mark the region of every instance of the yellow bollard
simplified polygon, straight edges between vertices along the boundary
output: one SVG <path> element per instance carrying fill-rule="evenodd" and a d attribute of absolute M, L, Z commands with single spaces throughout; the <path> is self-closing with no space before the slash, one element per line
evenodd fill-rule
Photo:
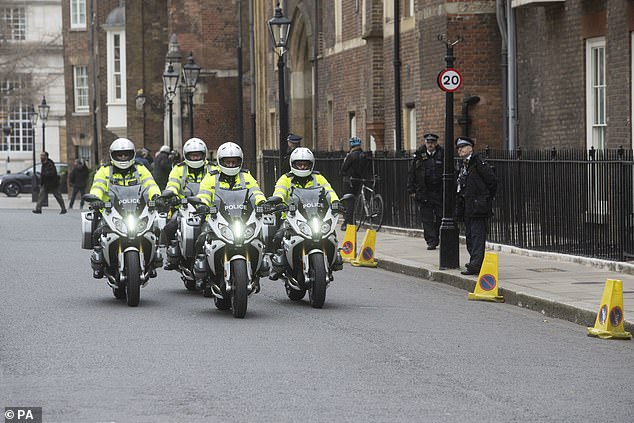
<path fill-rule="evenodd" d="M 623 301 L 622 284 L 622 280 L 617 280 L 607 279 L 602 298 L 600 308 L 596 318 L 595 325 L 593 328 L 587 328 L 588 336 L 592 336 L 599 337 L 603 339 L 631 339 L 632 335 L 624 330 L 624 322 Z"/>
<path fill-rule="evenodd" d="M 355 259 L 356 255 L 356 226 L 351 224 L 346 225 L 346 229 L 341 249 L 341 254 L 343 261 L 349 263 Z"/>
<path fill-rule="evenodd" d="M 378 264 L 374 257 L 376 238 L 376 230 L 368 229 L 363 240 L 358 257 L 350 263 L 354 266 L 372 267 L 376 268 Z"/>
<path fill-rule="evenodd" d="M 497 253 L 487 252 L 480 270 L 478 280 L 473 293 L 468 293 L 468 300 L 479 300 L 495 302 L 504 302 L 504 298 L 498 295 L 498 258 Z"/>

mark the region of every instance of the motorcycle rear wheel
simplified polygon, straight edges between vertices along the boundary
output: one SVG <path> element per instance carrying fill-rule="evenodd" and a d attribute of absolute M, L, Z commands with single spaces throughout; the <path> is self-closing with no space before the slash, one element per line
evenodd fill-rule
<path fill-rule="evenodd" d="M 127 251 L 124 257 L 127 276 L 126 286 L 127 302 L 128 306 L 133 307 L 138 306 L 140 299 L 140 276 L 141 270 L 139 253 L 136 251 Z"/>
<path fill-rule="evenodd" d="M 235 318 L 242 318 L 246 315 L 247 308 L 248 292 L 247 288 L 248 282 L 246 261 L 242 259 L 236 259 L 231 262 L 231 276 L 233 288 L 231 294 L 232 313 Z"/>
<path fill-rule="evenodd" d="M 310 303 L 313 308 L 322 308 L 325 301 L 327 283 L 326 282 L 326 273 L 323 253 L 313 253 L 309 259 L 309 274 L 311 278 L 311 286 L 309 290 L 309 299 Z"/>
<path fill-rule="evenodd" d="M 287 286 L 284 288 L 286 289 L 286 293 L 289 299 L 293 301 L 301 301 L 304 297 L 306 293 L 306 290 L 296 290 Z"/>

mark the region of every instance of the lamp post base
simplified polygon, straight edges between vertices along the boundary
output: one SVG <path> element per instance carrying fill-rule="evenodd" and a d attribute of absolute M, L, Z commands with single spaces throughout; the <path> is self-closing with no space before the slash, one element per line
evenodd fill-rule
<path fill-rule="evenodd" d="M 443 219 L 440 230 L 440 252 L 439 256 L 440 260 L 439 265 L 439 270 L 450 269 L 455 269 L 460 267 L 459 262 L 459 232 L 454 220 Z"/>

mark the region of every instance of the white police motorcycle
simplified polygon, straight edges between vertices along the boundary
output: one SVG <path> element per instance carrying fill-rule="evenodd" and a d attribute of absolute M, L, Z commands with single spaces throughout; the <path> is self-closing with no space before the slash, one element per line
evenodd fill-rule
<path fill-rule="evenodd" d="M 287 212 L 286 218 L 280 227 L 283 232 L 282 247 L 280 251 L 272 257 L 273 265 L 277 268 L 283 269 L 280 276 L 284 281 L 287 296 L 294 301 L 302 300 L 308 291 L 311 306 L 315 308 L 321 308 L 325 301 L 327 286 L 334 280 L 332 272 L 342 269 L 342 259 L 338 249 L 338 244 L 336 236 L 336 228 L 338 213 L 342 211 L 338 206 L 335 210 L 327 199 L 325 189 L 318 187 L 304 188 L 294 187 L 291 192 L 288 206 L 278 205 L 275 210 L 282 210 Z"/>
<path fill-rule="evenodd" d="M 148 201 L 146 191 L 141 185 L 125 186 L 111 185 L 109 189 L 110 201 L 104 203 L 95 195 L 87 194 L 82 197 L 89 203 L 91 211 L 82 213 L 82 248 L 87 249 L 95 248 L 91 257 L 91 264 L 96 278 L 106 276 L 106 282 L 112 288 L 114 296 L 118 299 L 127 299 L 128 306 L 138 306 L 140 299 L 140 288 L 148 283 L 151 278 L 156 277 L 156 268 L 162 266 L 162 258 L 156 247 L 158 229 L 155 224 L 157 216 L 153 201 Z M 93 234 L 97 230 L 98 240 L 93 240 Z"/>
<path fill-rule="evenodd" d="M 207 216 L 201 236 L 197 242 L 202 244 L 203 254 L 198 254 L 194 264 L 194 276 L 201 281 L 204 288 L 209 287 L 216 307 L 221 310 L 231 309 L 234 317 L 243 319 L 247 310 L 248 297 L 253 293 L 259 292 L 260 287 L 259 282 L 260 274 L 265 270 L 263 266 L 264 244 L 261 236 L 262 226 L 262 206 L 255 206 L 255 200 L 248 189 L 234 190 L 223 189 L 217 186 L 214 192 L 214 204 L 210 207 L 205 206 L 198 197 L 188 197 L 189 203 L 195 206 L 198 214 Z"/>

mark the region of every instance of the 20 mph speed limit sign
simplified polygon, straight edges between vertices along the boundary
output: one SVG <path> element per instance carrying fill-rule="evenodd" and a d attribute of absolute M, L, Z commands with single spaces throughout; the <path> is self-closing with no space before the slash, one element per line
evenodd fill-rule
<path fill-rule="evenodd" d="M 462 78 L 460 73 L 456 69 L 452 68 L 447 68 L 439 73 L 438 78 L 438 84 L 441 89 L 446 92 L 453 92 L 457 90 L 461 87 L 462 82 Z"/>

